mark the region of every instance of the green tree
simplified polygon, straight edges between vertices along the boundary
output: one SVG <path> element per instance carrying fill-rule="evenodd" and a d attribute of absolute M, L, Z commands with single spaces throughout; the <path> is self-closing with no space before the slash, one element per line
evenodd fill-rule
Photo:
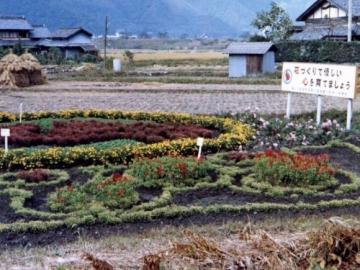
<path fill-rule="evenodd" d="M 270 41 L 269 39 L 262 35 L 252 35 L 254 36 L 250 36 L 249 41 L 252 42 L 263 42 Z"/>
<path fill-rule="evenodd" d="M 47 59 L 50 65 L 51 64 L 55 64 L 59 65 L 64 63 L 64 58 L 62 53 L 60 49 L 55 47 L 51 47 L 53 48 L 50 48 L 47 54 Z"/>
<path fill-rule="evenodd" d="M 158 38 L 161 39 L 167 39 L 168 37 L 168 33 L 166 32 L 159 32 L 158 34 Z"/>
<path fill-rule="evenodd" d="M 292 22 L 289 16 L 285 10 L 276 3 L 272 1 L 271 5 L 271 9 L 268 11 L 262 11 L 258 13 L 255 19 L 252 23 L 252 25 L 262 32 L 266 39 L 273 41 L 287 40 L 290 37 L 293 26 Z"/>
<path fill-rule="evenodd" d="M 124 54 L 124 57 L 129 64 L 132 65 L 134 64 L 134 53 L 130 52 L 132 51 L 126 50 Z"/>
<path fill-rule="evenodd" d="M 8 54 L 9 52 L 9 50 L 4 48 L 5 47 L 0 47 L 0 58 L 1 58 Z"/>
<path fill-rule="evenodd" d="M 26 51 L 25 50 L 22 45 L 20 38 L 17 43 L 13 46 L 13 53 L 20 56 L 22 54 Z"/>

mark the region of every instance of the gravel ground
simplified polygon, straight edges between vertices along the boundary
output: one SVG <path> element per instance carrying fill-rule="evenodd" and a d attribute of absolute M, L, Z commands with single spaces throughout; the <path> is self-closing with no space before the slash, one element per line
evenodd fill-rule
<path fill-rule="evenodd" d="M 0 111 L 18 112 L 19 103 L 24 103 L 24 110 L 30 112 L 45 110 L 57 111 L 70 108 L 85 109 L 91 108 L 104 109 L 113 109 L 127 111 L 147 111 L 180 112 L 199 114 L 213 114 L 225 112 L 242 112 L 249 108 L 259 108 L 262 113 L 271 114 L 284 114 L 286 110 L 286 103 L 287 97 L 285 93 L 279 91 L 279 86 L 275 85 L 204 85 L 182 84 L 161 84 L 157 83 L 141 84 L 90 82 L 52 82 L 47 85 L 12 91 L 3 89 L 0 93 Z M 293 95 L 293 113 L 307 112 L 316 110 L 316 97 L 309 95 Z M 323 101 L 324 110 L 333 109 L 345 110 L 347 101 L 336 98 L 326 97 Z M 354 101 L 354 110 L 360 110 L 360 97 Z"/>

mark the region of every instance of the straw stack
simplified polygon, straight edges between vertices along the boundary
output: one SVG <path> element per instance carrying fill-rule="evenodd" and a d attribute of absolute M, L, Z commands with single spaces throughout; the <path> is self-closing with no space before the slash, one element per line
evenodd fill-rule
<path fill-rule="evenodd" d="M 28 53 L 25 53 L 20 56 L 20 60 L 22 61 L 24 66 L 25 66 L 28 71 L 33 71 L 37 70 L 40 71 L 43 69 L 38 61 L 32 54 Z"/>
<path fill-rule="evenodd" d="M 0 61 L 0 69 L 1 73 L 0 78 L 0 86 L 3 87 L 9 87 L 11 88 L 18 87 L 17 78 L 18 77 L 14 74 L 22 71 L 24 67 L 22 63 L 22 62 L 18 56 L 12 53 L 11 53 L 3 57 Z"/>
<path fill-rule="evenodd" d="M 46 80 L 42 73 L 42 68 L 38 61 L 34 56 L 29 53 L 26 53 L 19 57 L 11 52 L 0 60 L 0 88 L 8 88 L 27 87 L 32 85 L 45 84 Z"/>
<path fill-rule="evenodd" d="M 29 53 L 26 53 L 20 56 L 21 61 L 22 59 L 23 64 L 27 71 L 30 83 L 30 85 L 38 85 L 45 84 L 47 79 L 43 76 L 42 71 L 42 67 L 38 61 L 33 55 Z"/>

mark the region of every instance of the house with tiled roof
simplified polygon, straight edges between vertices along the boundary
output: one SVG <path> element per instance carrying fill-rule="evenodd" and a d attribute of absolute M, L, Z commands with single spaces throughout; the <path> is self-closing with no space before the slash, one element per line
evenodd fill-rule
<path fill-rule="evenodd" d="M 51 42 L 55 47 L 55 45 L 63 50 L 66 58 L 74 58 L 78 57 L 83 53 L 88 53 L 93 54 L 97 52 L 97 48 L 95 46 L 92 41 L 92 35 L 93 34 L 81 27 L 74 28 L 63 28 L 59 29 L 52 33 L 51 38 Z"/>
<path fill-rule="evenodd" d="M 4 39 L 8 40 L 15 39 L 28 39 L 30 38 L 30 34 L 33 29 L 33 28 L 29 22 L 24 18 L 26 17 L 18 16 L 1 16 L 0 19 L 0 39 Z"/>
<path fill-rule="evenodd" d="M 296 28 L 295 32 L 290 39 L 295 40 L 347 40 L 348 22 L 348 0 L 316 0 L 313 4 L 304 11 L 297 19 L 298 22 L 304 23 L 304 26 Z M 352 28 L 353 40 L 360 40 L 360 0 L 353 0 L 353 24 Z"/>
<path fill-rule="evenodd" d="M 41 51 L 48 50 L 51 48 L 57 48 L 61 50 L 65 58 L 70 59 L 78 58 L 83 54 L 97 54 L 98 51 L 92 40 L 92 33 L 80 27 L 74 28 L 61 28 L 52 33 L 49 30 L 45 25 L 32 25 L 24 16 L 0 16 L 0 47 L 4 47 L 6 48 L 11 47 L 19 43 L 26 48 L 30 48 L 36 51 Z"/>
<path fill-rule="evenodd" d="M 52 35 L 49 29 L 44 25 L 32 25 L 33 29 L 30 34 L 30 38 L 33 40 L 50 39 Z"/>

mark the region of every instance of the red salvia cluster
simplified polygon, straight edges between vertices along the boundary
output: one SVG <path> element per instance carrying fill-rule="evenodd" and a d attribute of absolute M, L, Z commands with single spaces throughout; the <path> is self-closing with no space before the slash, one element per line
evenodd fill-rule
<path fill-rule="evenodd" d="M 181 177 L 184 178 L 188 177 L 189 173 L 188 166 L 186 163 L 181 162 L 181 163 L 176 164 L 176 168 L 179 169 Z"/>
<path fill-rule="evenodd" d="M 130 181 L 130 179 L 126 176 L 123 175 L 119 173 L 114 173 L 111 177 L 102 181 L 102 182 L 97 185 L 97 190 L 100 190 L 106 187 L 106 186 L 119 184 L 120 183 L 126 183 Z"/>
<path fill-rule="evenodd" d="M 159 178 L 160 178 L 164 177 L 165 171 L 164 167 L 161 165 L 158 167 L 157 166 L 156 173 L 158 177 Z M 144 175 L 147 176 L 149 175 Z"/>
<path fill-rule="evenodd" d="M 297 154 L 291 155 L 287 153 L 280 151 L 273 150 L 269 150 L 262 154 L 257 155 L 257 159 L 261 159 L 265 157 L 268 158 L 268 166 L 271 167 L 276 163 L 284 163 L 288 165 L 292 170 L 301 171 L 306 171 L 313 168 L 317 169 L 318 174 L 323 174 L 334 175 L 335 171 L 333 167 L 330 164 L 330 160 L 329 156 L 325 154 L 321 155 L 311 155 Z"/>

